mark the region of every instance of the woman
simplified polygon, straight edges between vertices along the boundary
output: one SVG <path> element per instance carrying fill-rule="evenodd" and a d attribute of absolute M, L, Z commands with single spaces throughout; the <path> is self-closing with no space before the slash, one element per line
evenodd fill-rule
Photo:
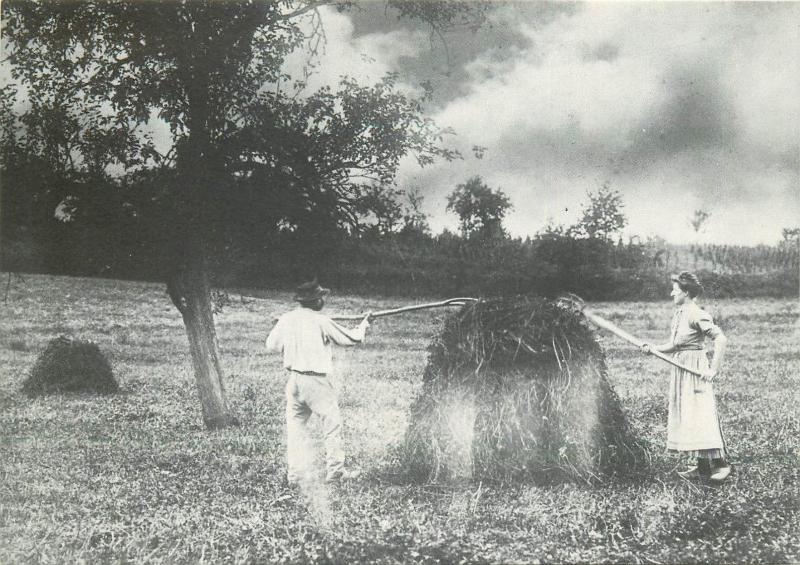
<path fill-rule="evenodd" d="M 697 371 L 699 376 L 676 367 L 672 368 L 669 398 L 667 449 L 672 452 L 679 452 L 696 459 L 697 464 L 678 474 L 685 478 L 705 477 L 715 482 L 723 482 L 730 476 L 731 468 L 726 460 L 725 447 L 717 414 L 712 382 L 717 375 L 723 358 L 727 340 L 719 327 L 714 324 L 711 316 L 697 305 L 694 299 L 702 293 L 701 283 L 694 274 L 685 271 L 671 277 L 673 284 L 671 295 L 676 308 L 672 323 L 670 342 L 657 345 L 645 343 L 641 349 L 648 354 L 653 350 L 665 353 L 674 353 L 674 359 L 682 365 Z M 714 351 L 710 366 L 703 345 L 705 336 L 713 339 Z"/>

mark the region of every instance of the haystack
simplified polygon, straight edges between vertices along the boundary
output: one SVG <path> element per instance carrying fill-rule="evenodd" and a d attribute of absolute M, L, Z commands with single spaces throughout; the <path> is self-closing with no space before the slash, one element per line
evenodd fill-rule
<path fill-rule="evenodd" d="M 520 297 L 476 302 L 448 318 L 440 335 L 431 344 L 421 392 L 411 407 L 409 428 L 399 452 L 402 466 L 417 480 L 475 479 L 504 480 L 526 479 L 541 483 L 574 479 L 591 482 L 630 472 L 647 459 L 645 448 L 633 435 L 616 394 L 608 380 L 604 354 L 582 314 L 549 299 Z"/>
<path fill-rule="evenodd" d="M 101 394 L 110 394 L 118 391 L 118 385 L 114 379 L 111 367 L 96 344 L 79 340 L 74 340 L 61 336 L 50 341 L 35 363 L 22 387 L 22 391 L 29 396 L 36 396 L 50 393 L 71 392 L 87 392 Z"/>

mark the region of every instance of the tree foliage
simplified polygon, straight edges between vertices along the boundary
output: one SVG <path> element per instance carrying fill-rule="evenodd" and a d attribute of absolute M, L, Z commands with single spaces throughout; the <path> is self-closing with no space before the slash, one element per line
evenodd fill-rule
<path fill-rule="evenodd" d="M 407 202 L 404 208 L 403 217 L 403 224 L 401 232 L 407 236 L 426 237 L 430 237 L 431 229 L 427 217 L 423 210 L 423 205 L 424 197 L 421 193 L 420 188 L 415 186 L 405 191 L 405 195 Z"/>
<path fill-rule="evenodd" d="M 262 201 L 286 222 L 295 225 L 304 224 L 308 212 L 315 210 L 335 219 L 337 225 L 357 231 L 360 218 L 374 214 L 391 230 L 399 220 L 399 214 L 392 203 L 397 192 L 394 186 L 394 176 L 401 158 L 408 153 L 414 153 L 421 167 L 430 164 L 436 158 L 452 159 L 458 156 L 457 152 L 438 146 L 437 141 L 445 132 L 438 129 L 432 121 L 422 115 L 420 102 L 394 91 L 396 75 L 390 74 L 374 86 L 361 86 L 351 79 L 343 78 L 336 92 L 326 87 L 305 99 L 294 99 L 271 93 L 261 95 L 264 101 L 245 117 L 243 126 L 228 145 L 233 160 L 242 155 L 235 164 L 237 174 L 261 187 L 274 186 L 280 193 Z"/>
<path fill-rule="evenodd" d="M 800 227 L 796 227 L 788 228 L 782 228 L 782 240 L 780 244 L 782 247 L 793 248 L 797 249 L 800 244 Z"/>
<path fill-rule="evenodd" d="M 696 235 L 699 235 L 705 228 L 711 216 L 711 212 L 707 210 L 701 208 L 694 211 L 692 216 L 689 220 L 689 223 Z"/>
<path fill-rule="evenodd" d="M 321 214 L 336 217 L 336 224 L 355 226 L 371 190 L 387 191 L 402 156 L 413 151 L 423 167 L 438 157 L 453 158 L 458 154 L 436 144 L 445 133 L 422 115 L 421 102 L 395 91 L 397 76 L 390 74 L 374 86 L 363 86 L 345 77 L 335 91 L 327 87 L 302 98 L 278 88 L 283 57 L 301 43 L 300 30 L 283 3 L 215 2 L 121 4 L 97 2 L 61 6 L 56 10 L 21 2 L 11 3 L 7 36 L 20 47 L 11 54 L 14 77 L 27 86 L 32 106 L 24 117 L 26 142 L 60 169 L 90 171 L 99 178 L 113 165 L 129 170 L 175 166 L 179 151 L 189 149 L 189 139 L 202 139 L 183 161 L 204 171 L 205 186 L 178 187 L 162 204 L 185 209 L 193 192 L 204 192 L 194 211 L 216 234 L 231 226 L 230 210 L 233 206 L 246 215 L 258 211 L 273 224 L 296 225 Z M 163 155 L 158 154 L 146 126 L 157 119 L 166 120 L 174 137 L 173 146 Z M 206 22 L 208 35 L 199 36 L 193 22 Z M 34 24 L 49 33 L 30 35 Z M 226 210 L 220 223 L 212 212 Z M 191 43 L 200 43 L 199 49 L 187 49 Z M 245 41 L 244 33 L 253 34 L 249 43 Z"/>
<path fill-rule="evenodd" d="M 356 204 L 355 210 L 365 219 L 363 221 L 370 222 L 369 229 L 382 236 L 393 233 L 400 228 L 403 215 L 402 205 L 397 201 L 401 191 L 394 189 L 388 189 L 379 185 L 374 185 L 367 188 L 361 198 Z"/>
<path fill-rule="evenodd" d="M 611 189 L 609 183 L 605 182 L 596 192 L 587 192 L 588 201 L 583 207 L 579 221 L 568 230 L 573 236 L 610 240 L 614 235 L 618 235 L 627 224 L 627 218 L 623 212 L 624 205 L 620 192 Z"/>
<path fill-rule="evenodd" d="M 485 238 L 503 238 L 505 234 L 502 222 L 512 205 L 509 197 L 500 189 L 492 190 L 483 180 L 480 176 L 474 176 L 465 183 L 458 185 L 448 197 L 447 202 L 447 210 L 453 212 L 458 216 L 462 235 L 468 238 L 477 236 Z"/>

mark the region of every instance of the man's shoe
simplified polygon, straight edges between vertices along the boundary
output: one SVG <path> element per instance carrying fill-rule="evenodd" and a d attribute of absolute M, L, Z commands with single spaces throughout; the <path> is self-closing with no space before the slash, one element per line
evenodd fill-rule
<path fill-rule="evenodd" d="M 692 466 L 687 469 L 683 471 L 678 471 L 677 474 L 681 477 L 685 479 L 690 480 L 698 479 L 702 476 L 697 466 Z"/>
<path fill-rule="evenodd" d="M 326 483 L 334 483 L 351 480 L 357 479 L 361 474 L 359 470 L 337 469 L 339 470 L 332 471 L 327 474 L 326 479 Z"/>
<path fill-rule="evenodd" d="M 710 476 L 710 480 L 714 482 L 720 483 L 726 481 L 729 477 L 733 468 L 729 465 L 725 465 L 725 466 L 713 468 Z"/>

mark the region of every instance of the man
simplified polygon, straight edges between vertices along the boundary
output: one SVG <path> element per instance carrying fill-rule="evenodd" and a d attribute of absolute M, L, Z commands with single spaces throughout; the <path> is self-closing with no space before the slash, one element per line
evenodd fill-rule
<path fill-rule="evenodd" d="M 345 456 L 342 439 L 340 411 L 336 392 L 328 378 L 332 370 L 332 345 L 352 346 L 364 341 L 366 329 L 369 325 L 369 314 L 352 330 L 338 324 L 320 312 L 324 305 L 324 297 L 331 291 L 322 287 L 315 280 L 297 287 L 294 300 L 300 303 L 300 307 L 281 316 L 266 340 L 267 351 L 281 352 L 283 356 L 283 366 L 290 372 L 286 387 L 287 451 L 287 481 L 291 484 L 297 484 L 306 474 L 307 463 L 314 457 L 310 452 L 307 425 L 311 414 L 317 414 L 322 421 L 326 453 L 326 482 L 334 482 L 355 478 L 359 473 L 344 469 Z"/>

